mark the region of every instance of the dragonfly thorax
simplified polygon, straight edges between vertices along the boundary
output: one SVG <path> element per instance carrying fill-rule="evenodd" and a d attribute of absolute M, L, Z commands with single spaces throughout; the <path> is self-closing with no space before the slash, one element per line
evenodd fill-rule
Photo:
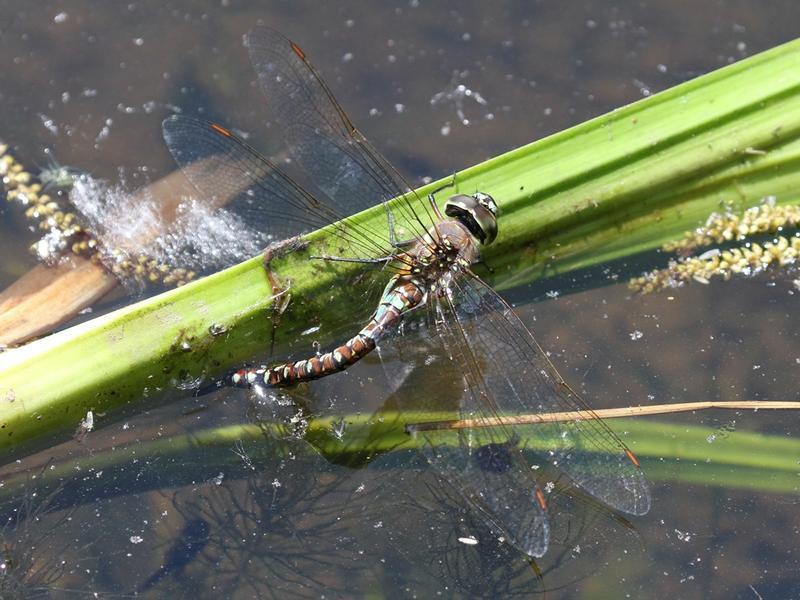
<path fill-rule="evenodd" d="M 470 195 L 458 194 L 449 198 L 444 205 L 445 214 L 450 217 L 434 225 L 408 254 L 414 259 L 410 272 L 428 282 L 431 292 L 438 287 L 445 287 L 454 272 L 466 269 L 479 258 L 478 244 L 486 245 L 494 241 L 497 234 L 497 205 L 491 196 L 480 192 Z"/>
<path fill-rule="evenodd" d="M 478 247 L 479 239 L 461 220 L 447 219 L 435 225 L 416 245 L 408 254 L 414 259 L 409 271 L 429 292 L 445 287 L 455 272 L 464 270 L 477 260 L 479 254 Z"/>

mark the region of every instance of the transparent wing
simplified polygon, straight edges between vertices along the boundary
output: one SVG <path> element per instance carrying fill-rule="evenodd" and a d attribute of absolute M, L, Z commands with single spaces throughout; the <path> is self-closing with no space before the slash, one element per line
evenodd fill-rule
<path fill-rule="evenodd" d="M 650 508 L 649 486 L 633 455 L 619 438 L 596 416 L 557 423 L 518 425 L 497 422 L 496 418 L 590 409 L 564 382 L 527 329 L 514 312 L 496 293 L 473 274 L 466 272 L 453 279 L 448 294 L 431 299 L 436 329 L 457 371 L 463 374 L 463 392 L 458 408 L 458 419 L 471 419 L 476 426 L 463 429 L 423 429 L 418 432 L 427 442 L 424 452 L 432 465 L 459 488 L 463 495 L 485 512 L 490 521 L 516 545 L 532 556 L 541 556 L 547 549 L 550 529 L 546 509 L 549 492 L 557 487 L 545 478 L 556 472 L 612 508 L 631 514 L 644 515 Z"/>
<path fill-rule="evenodd" d="M 362 229 L 356 224 L 340 221 L 346 216 L 324 192 L 311 193 L 303 188 L 271 161 L 234 134 L 217 124 L 174 114 L 163 122 L 163 135 L 168 148 L 186 176 L 204 196 L 204 200 L 220 206 L 234 200 L 231 210 L 275 239 L 282 239 L 298 233 L 335 223 L 337 235 L 350 245 L 343 254 L 365 257 L 385 256 L 393 252 L 388 240 Z"/>
<path fill-rule="evenodd" d="M 509 428 L 488 427 L 456 430 L 431 430 L 418 432 L 427 442 L 421 449 L 431 465 L 457 489 L 484 517 L 496 531 L 530 556 L 541 557 L 547 552 L 550 539 L 550 528 L 544 495 L 531 472 L 531 467 Z M 463 375 L 462 395 L 458 408 L 459 418 L 465 419 L 487 414 L 488 393 L 482 378 L 484 374 L 475 368 L 475 362 L 464 331 L 457 318 L 457 309 L 446 297 L 432 303 L 430 314 L 439 338 L 446 349 L 456 371 Z M 431 402 L 431 409 L 441 409 L 440 405 Z"/>
<path fill-rule="evenodd" d="M 266 105 L 272 126 L 281 132 L 291 154 L 302 167 L 303 173 L 337 205 L 352 208 L 351 212 L 396 198 L 403 198 L 394 208 L 394 218 L 401 221 L 416 236 L 422 236 L 434 221 L 427 202 L 420 200 L 400 174 L 366 139 L 354 126 L 324 81 L 299 46 L 278 32 L 267 27 L 257 26 L 244 39 L 260 85 L 267 99 Z"/>
<path fill-rule="evenodd" d="M 531 441 L 529 449 L 544 461 L 565 474 L 576 484 L 607 505 L 629 514 L 640 515 L 647 513 L 650 507 L 649 485 L 632 452 L 563 380 L 531 334 L 512 309 L 499 295 L 473 274 L 466 272 L 452 281 L 452 300 L 444 298 L 458 324 L 450 326 L 465 343 L 460 355 L 462 367 L 470 382 L 462 402 L 462 412 L 473 413 L 480 421 L 500 416 L 530 415 L 539 413 L 587 411 L 590 416 L 558 422 L 542 422 L 513 428 L 513 435 Z M 496 427 L 506 431 L 509 426 L 501 425 Z"/>

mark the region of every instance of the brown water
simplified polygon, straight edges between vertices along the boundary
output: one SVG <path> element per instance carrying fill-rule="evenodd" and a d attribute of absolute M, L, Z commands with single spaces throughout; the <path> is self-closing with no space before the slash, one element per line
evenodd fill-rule
<path fill-rule="evenodd" d="M 130 595 L 148 581 L 147 597 L 245 598 L 272 597 L 531 597 L 548 588 L 547 597 L 787 598 L 800 596 L 797 492 L 776 476 L 759 477 L 758 468 L 721 467 L 703 459 L 704 448 L 722 444 L 735 451 L 737 435 L 753 431 L 792 440 L 798 431 L 792 415 L 696 413 L 660 421 L 708 428 L 679 439 L 700 458 L 643 460 L 653 485 L 653 509 L 628 526 L 578 502 L 537 572 L 516 550 L 496 541 L 486 527 L 415 454 L 386 454 L 360 470 L 330 463 L 303 443 L 253 434 L 240 442 L 180 448 L 152 444 L 188 432 L 255 421 L 246 394 L 225 390 L 198 412 L 198 400 L 178 398 L 146 413 L 111 417 L 82 442 L 69 442 L 2 468 L 0 477 L 28 472 L 30 483 L 4 491 L 3 561 L 0 588 L 13 598 L 16 581 L 32 596 L 53 597 Z M 301 42 L 360 128 L 412 180 L 447 174 L 795 37 L 800 8 L 795 2 L 545 3 L 386 3 L 365 7 L 360 3 L 231 2 L 56 3 L 0 2 L 0 64 L 4 138 L 24 161 L 45 163 L 44 147 L 62 162 L 110 179 L 158 178 L 174 167 L 161 139 L 160 123 L 173 107 L 205 113 L 259 136 L 263 99 L 255 86 L 240 38 L 258 18 Z M 623 283 L 611 284 L 607 271 L 599 270 L 516 290 L 509 296 L 565 377 L 596 407 L 719 399 L 796 399 L 800 359 L 793 274 L 686 287 L 673 293 L 631 298 Z M 310 391 L 328 413 L 376 410 L 387 400 L 380 361 L 373 359 Z M 14 207 L 0 206 L 0 285 L 7 284 L 36 264 L 26 250 L 34 236 Z M 454 103 L 430 104 L 452 81 L 456 80 L 481 94 L 487 104 L 464 100 L 465 125 Z M 404 393 L 442 392 L 431 368 L 397 382 Z M 473 547 L 458 540 L 470 535 L 481 542 Z"/>

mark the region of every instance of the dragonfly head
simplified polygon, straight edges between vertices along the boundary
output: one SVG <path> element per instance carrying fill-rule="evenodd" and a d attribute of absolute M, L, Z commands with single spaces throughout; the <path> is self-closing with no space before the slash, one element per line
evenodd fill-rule
<path fill-rule="evenodd" d="M 484 246 L 493 242 L 497 234 L 497 222 L 498 206 L 490 195 L 481 192 L 477 192 L 471 196 L 460 194 L 452 196 L 445 202 L 444 209 L 446 215 L 455 219 L 462 223 Z"/>

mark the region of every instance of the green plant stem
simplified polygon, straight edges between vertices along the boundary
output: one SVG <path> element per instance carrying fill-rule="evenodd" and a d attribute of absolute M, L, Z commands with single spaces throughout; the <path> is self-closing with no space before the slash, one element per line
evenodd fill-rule
<path fill-rule="evenodd" d="M 274 427 L 243 424 L 225 426 L 107 449 L 95 448 L 90 455 L 52 462 L 37 492 L 44 495 L 59 485 L 69 490 L 73 484 L 80 488 L 79 497 L 92 499 L 110 490 L 129 490 L 129 486 L 120 484 L 117 480 L 133 477 L 155 488 L 188 484 L 209 478 L 209 473 L 224 472 L 227 478 L 250 475 L 253 468 L 270 472 L 269 464 L 244 466 L 240 454 L 232 452 L 236 441 L 252 451 L 260 444 L 269 444 L 269 452 L 261 453 L 262 461 L 278 462 L 291 452 L 298 452 L 297 440 L 277 438 L 283 434 Z M 798 484 L 796 456 L 800 456 L 800 440 L 741 431 L 721 435 L 719 431 L 708 427 L 635 419 L 614 419 L 607 422 L 631 444 L 651 481 L 671 481 L 784 493 L 796 493 Z M 315 450 L 331 462 L 319 461 L 319 469 L 336 469 L 337 464 L 365 466 L 362 453 L 368 451 L 372 460 L 385 453 L 396 453 L 403 458 L 390 464 L 408 464 L 415 459 L 405 455 L 424 441 L 405 435 L 404 427 L 410 420 L 408 414 L 384 413 L 380 421 L 361 415 L 345 415 L 346 435 L 341 439 L 333 434 L 334 418 L 312 419 L 307 437 Z M 4 475 L 0 491 L 0 505 L 17 497 L 19 488 L 27 483 L 31 467 L 21 473 Z M 535 434 L 535 428 L 530 428 L 531 435 L 519 440 L 530 452 L 547 448 L 547 442 Z M 130 466 L 134 464 L 153 466 L 149 469 L 141 466 L 131 471 Z"/>

